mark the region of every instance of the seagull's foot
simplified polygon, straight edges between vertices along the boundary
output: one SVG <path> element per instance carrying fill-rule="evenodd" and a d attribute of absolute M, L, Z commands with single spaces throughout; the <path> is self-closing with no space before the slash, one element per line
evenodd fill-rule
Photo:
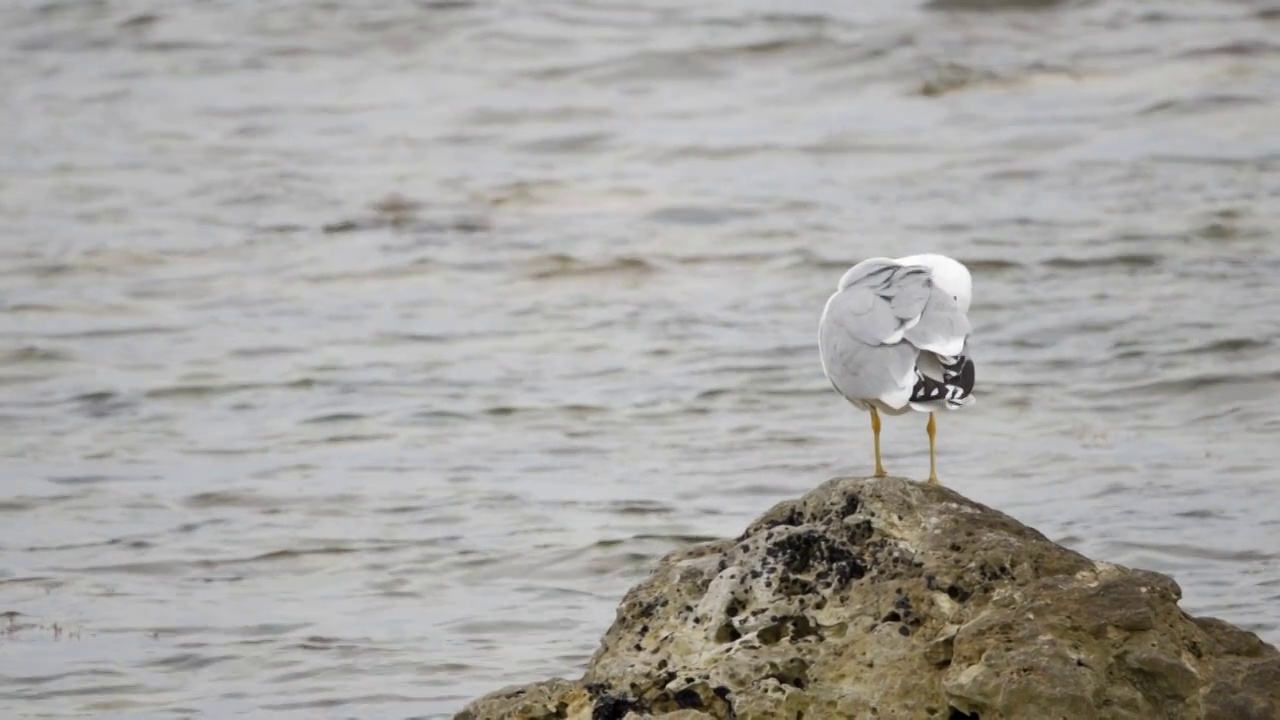
<path fill-rule="evenodd" d="M 879 478 L 883 478 L 888 477 L 888 472 L 882 467 L 878 467 L 872 477 Z"/>
<path fill-rule="evenodd" d="M 927 484 L 934 485 L 942 485 L 936 473 L 931 473 L 927 481 Z"/>

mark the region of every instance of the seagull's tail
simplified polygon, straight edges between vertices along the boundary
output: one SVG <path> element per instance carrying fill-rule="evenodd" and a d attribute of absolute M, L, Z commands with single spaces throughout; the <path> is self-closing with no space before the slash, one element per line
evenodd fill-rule
<path fill-rule="evenodd" d="M 910 402 L 915 409 L 925 411 L 934 411 L 941 408 L 954 409 L 976 402 L 972 394 L 975 383 L 975 367 L 972 360 L 962 355 L 955 358 L 937 357 L 942 369 L 942 380 L 940 381 L 922 373 L 916 368 L 916 381 L 911 394 Z"/>

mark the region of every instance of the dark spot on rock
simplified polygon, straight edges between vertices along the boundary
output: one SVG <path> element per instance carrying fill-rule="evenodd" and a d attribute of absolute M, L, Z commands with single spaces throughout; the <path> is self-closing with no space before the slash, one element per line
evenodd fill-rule
<path fill-rule="evenodd" d="M 953 552 L 960 552 L 962 548 L 958 543 L 952 543 L 948 548 Z"/>
<path fill-rule="evenodd" d="M 948 720 L 980 720 L 979 714 L 975 712 L 971 714 L 964 712 L 952 706 L 948 706 Z"/>
<path fill-rule="evenodd" d="M 739 614 L 741 610 L 736 602 L 730 602 L 725 610 L 725 614 L 730 618 L 735 617 Z"/>
<path fill-rule="evenodd" d="M 946 590 L 948 597 L 957 602 L 963 603 L 971 597 L 971 593 L 958 585 L 952 584 Z"/>
<path fill-rule="evenodd" d="M 642 704 L 634 700 L 607 694 L 596 698 L 592 712 L 591 720 L 622 720 L 630 712 L 642 713 L 647 711 Z"/>
<path fill-rule="evenodd" d="M 885 623 L 896 622 L 900 622 L 902 619 L 900 614 L 895 611 L 891 611 L 886 615 L 882 618 L 881 622 Z"/>
<path fill-rule="evenodd" d="M 894 607 L 899 610 L 909 612 L 912 610 L 912 605 L 909 597 L 903 595 L 895 601 Z"/>
<path fill-rule="evenodd" d="M 641 626 L 638 632 L 643 635 L 648 633 L 649 631 L 649 626 L 646 624 Z"/>
<path fill-rule="evenodd" d="M 900 625 L 898 631 L 900 635 L 904 636 L 910 636 L 911 632 L 909 627 L 906 625 Z"/>
<path fill-rule="evenodd" d="M 636 610 L 636 615 L 641 618 L 654 616 L 660 607 L 665 607 L 666 600 L 652 599 L 645 603 Z"/>
<path fill-rule="evenodd" d="M 704 704 L 702 699 L 698 692 L 689 687 L 676 692 L 673 699 L 679 708 L 701 708 Z"/>
<path fill-rule="evenodd" d="M 779 527 L 794 527 L 799 526 L 805 523 L 806 519 L 803 513 L 797 507 L 792 506 L 785 515 L 779 518 L 767 520 L 761 529 L 767 530 Z M 745 534 L 739 538 L 739 542 L 747 537 Z"/>
<path fill-rule="evenodd" d="M 741 633 L 730 623 L 726 623 L 717 628 L 713 638 L 716 643 L 725 644 L 736 641 L 741 638 Z"/>
<path fill-rule="evenodd" d="M 850 543 L 856 545 L 865 543 L 873 537 L 874 533 L 874 529 L 870 520 L 864 520 L 851 524 L 847 526 L 847 538 Z"/>
<path fill-rule="evenodd" d="M 781 665 L 773 666 L 777 669 L 768 676 L 785 685 L 789 685 L 798 689 L 804 689 L 808 684 L 807 674 L 809 667 L 809 663 L 801 658 L 791 658 Z"/>
<path fill-rule="evenodd" d="M 842 510 L 843 516 L 847 517 L 856 513 L 860 506 L 860 501 L 859 496 L 852 494 L 846 496 Z"/>
<path fill-rule="evenodd" d="M 766 557 L 793 574 L 826 571 L 831 582 L 837 586 L 847 585 L 851 580 L 864 578 L 867 570 L 861 558 L 853 554 L 847 545 L 814 529 L 789 534 L 775 540 L 766 550 Z"/>
<path fill-rule="evenodd" d="M 783 595 L 789 597 L 793 597 L 813 594 L 818 591 L 818 587 L 812 582 L 803 578 L 788 574 L 784 576 L 779 580 L 778 587 L 778 592 Z M 826 580 L 827 573 L 820 571 L 817 575 L 819 580 Z"/>
<path fill-rule="evenodd" d="M 716 696 L 722 699 L 727 699 L 731 692 L 727 687 L 723 686 L 718 686 L 712 690 Z"/>
<path fill-rule="evenodd" d="M 805 638 L 815 636 L 822 637 L 821 630 L 805 616 L 799 616 L 792 619 L 791 640 L 795 642 Z"/>
<path fill-rule="evenodd" d="M 984 581 L 991 582 L 999 579 L 1013 577 L 1012 571 L 1008 566 L 1003 564 L 997 565 L 992 565 L 984 563 L 980 569 L 980 575 Z"/>
<path fill-rule="evenodd" d="M 773 645 L 780 641 L 787 629 L 786 623 L 775 623 L 759 630 L 756 634 L 757 639 L 764 645 Z"/>
<path fill-rule="evenodd" d="M 933 574 L 925 574 L 926 590 L 933 591 L 937 590 L 936 579 Z"/>

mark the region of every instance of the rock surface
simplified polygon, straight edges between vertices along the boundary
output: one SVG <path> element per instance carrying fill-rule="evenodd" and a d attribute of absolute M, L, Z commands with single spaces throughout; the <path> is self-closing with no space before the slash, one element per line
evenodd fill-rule
<path fill-rule="evenodd" d="M 832 480 L 797 500 L 780 503 L 752 524 L 741 537 L 683 548 L 662 558 L 649 578 L 628 592 L 581 681 L 554 680 L 501 690 L 471 703 L 455 720 L 521 719 L 623 720 L 627 718 L 706 719 L 937 718 L 941 720 L 974 719 L 1200 718 L 1216 720 L 1280 719 L 1280 652 L 1252 634 L 1215 619 L 1191 617 L 1179 609 L 1180 588 L 1164 575 L 1097 562 L 1053 543 L 1031 528 L 947 489 L 898 478 Z"/>

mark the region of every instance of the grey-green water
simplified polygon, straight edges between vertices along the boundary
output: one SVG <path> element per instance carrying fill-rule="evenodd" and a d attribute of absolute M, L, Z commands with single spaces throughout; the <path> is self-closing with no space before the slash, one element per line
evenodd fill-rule
<path fill-rule="evenodd" d="M 1169 572 L 1184 586 L 1186 609 L 1222 617 L 1280 641 L 1280 316 L 1280 6 L 1248 2 L 1069 2 L 959 8 L 955 3 L 618 0 L 330 2 L 17 1 L 0 8 L 0 614 L 0 713 L 7 717 L 442 717 L 499 685 L 580 671 L 623 593 L 659 554 L 698 538 L 736 534 L 754 515 L 835 475 L 869 471 L 869 427 L 824 381 L 815 348 L 817 317 L 840 272 L 861 257 L 935 250 L 964 259 L 974 270 L 978 405 L 941 418 L 942 481 L 1098 558 Z M 928 471 L 922 417 L 886 419 L 888 469 L 919 478 Z"/>

